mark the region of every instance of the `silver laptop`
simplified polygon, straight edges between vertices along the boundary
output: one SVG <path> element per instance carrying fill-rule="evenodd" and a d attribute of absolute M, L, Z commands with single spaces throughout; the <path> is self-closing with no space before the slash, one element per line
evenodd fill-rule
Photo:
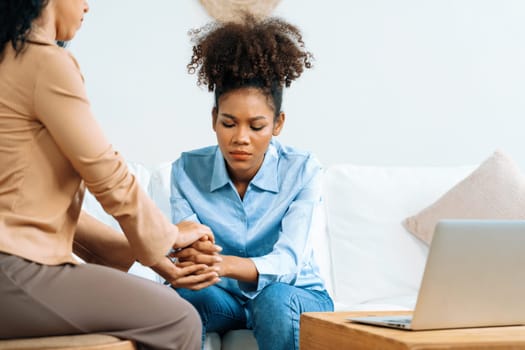
<path fill-rule="evenodd" d="M 525 221 L 511 220 L 507 221 L 497 220 L 443 220 L 437 224 L 429 252 L 415 308 L 411 316 L 376 316 L 348 318 L 355 322 L 405 329 L 416 330 L 495 326 L 514 325 L 525 325 Z"/>

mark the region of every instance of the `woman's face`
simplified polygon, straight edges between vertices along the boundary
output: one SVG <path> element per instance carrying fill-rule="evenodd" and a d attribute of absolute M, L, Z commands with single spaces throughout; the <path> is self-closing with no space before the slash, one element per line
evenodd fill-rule
<path fill-rule="evenodd" d="M 269 104 L 268 97 L 257 88 L 241 88 L 223 94 L 219 99 L 218 108 L 213 108 L 213 128 L 216 133 L 218 144 L 225 160 L 229 173 L 233 180 L 240 180 L 249 181 L 254 177 L 263 162 L 265 153 L 273 136 L 279 135 L 284 123 L 285 116 L 283 112 L 274 121 L 274 108 Z"/>
<path fill-rule="evenodd" d="M 84 14 L 89 11 L 87 0 L 51 0 L 48 5 L 53 14 L 56 36 L 55 40 L 63 41 L 67 41 L 72 39 L 81 25 L 83 20 Z"/>

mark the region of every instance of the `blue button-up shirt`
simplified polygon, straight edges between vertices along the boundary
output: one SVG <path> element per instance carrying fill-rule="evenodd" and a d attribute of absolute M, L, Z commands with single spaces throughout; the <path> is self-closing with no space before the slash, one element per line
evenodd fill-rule
<path fill-rule="evenodd" d="M 194 220 L 209 226 L 215 235 L 216 243 L 223 248 L 221 254 L 250 258 L 255 264 L 259 274 L 258 283 L 246 283 L 224 277 L 218 285 L 243 299 L 255 297 L 265 286 L 273 282 L 284 282 L 298 287 L 324 291 L 324 285 L 315 261 L 309 237 L 313 211 L 320 202 L 320 187 L 321 165 L 308 153 L 299 151 L 293 148 L 280 145 L 276 140 L 272 140 L 268 149 L 261 167 L 249 185 L 242 200 L 228 174 L 222 154 L 218 146 L 213 146 L 182 153 L 181 157 L 172 164 L 171 185 L 171 199 L 172 219 L 174 223 L 187 220 Z"/>

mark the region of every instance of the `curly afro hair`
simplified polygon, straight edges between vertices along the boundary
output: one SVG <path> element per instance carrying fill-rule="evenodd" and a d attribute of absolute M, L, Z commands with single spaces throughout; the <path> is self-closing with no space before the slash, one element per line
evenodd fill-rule
<path fill-rule="evenodd" d="M 209 92 L 215 91 L 216 105 L 219 95 L 238 88 L 251 86 L 259 88 L 268 95 L 272 95 L 275 109 L 279 113 L 282 88 L 290 86 L 292 82 L 300 76 L 306 68 L 312 68 L 313 55 L 306 49 L 300 32 L 297 27 L 278 18 L 271 18 L 260 20 L 248 14 L 243 14 L 241 23 L 233 22 L 223 23 L 215 22 L 189 32 L 194 44 L 191 60 L 187 67 L 189 74 L 198 73 L 197 85 L 207 85 Z"/>

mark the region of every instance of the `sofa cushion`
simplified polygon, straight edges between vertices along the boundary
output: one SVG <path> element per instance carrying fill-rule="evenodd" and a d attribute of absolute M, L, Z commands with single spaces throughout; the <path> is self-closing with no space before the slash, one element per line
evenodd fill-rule
<path fill-rule="evenodd" d="M 245 329 L 240 329 L 238 330 L 232 330 L 228 332 L 223 336 L 221 350 L 239 350 L 241 349 L 246 350 L 259 349 L 255 338 L 253 334 L 253 331 Z"/>
<path fill-rule="evenodd" d="M 214 332 L 209 332 L 208 334 L 207 332 L 202 348 L 204 350 L 219 350 L 223 349 L 221 346 L 221 337 L 218 333 Z"/>
<path fill-rule="evenodd" d="M 355 304 L 383 304 L 392 300 L 404 300 L 402 307 L 411 307 L 406 304 L 415 299 L 425 263 L 428 249 L 424 243 L 406 231 L 402 224 L 403 219 L 435 200 L 445 191 L 467 175 L 475 167 L 471 166 L 449 167 L 385 167 L 363 166 L 351 164 L 337 164 L 326 169 L 323 185 L 333 271 L 334 290 L 337 309 L 355 309 Z"/>
<path fill-rule="evenodd" d="M 440 219 L 525 219 L 525 179 L 516 163 L 511 158 L 500 151 L 496 151 L 473 172 L 467 177 L 449 190 L 435 202 L 421 211 L 416 215 L 408 217 L 404 222 L 406 229 L 428 244 L 432 238 L 435 226 Z"/>

